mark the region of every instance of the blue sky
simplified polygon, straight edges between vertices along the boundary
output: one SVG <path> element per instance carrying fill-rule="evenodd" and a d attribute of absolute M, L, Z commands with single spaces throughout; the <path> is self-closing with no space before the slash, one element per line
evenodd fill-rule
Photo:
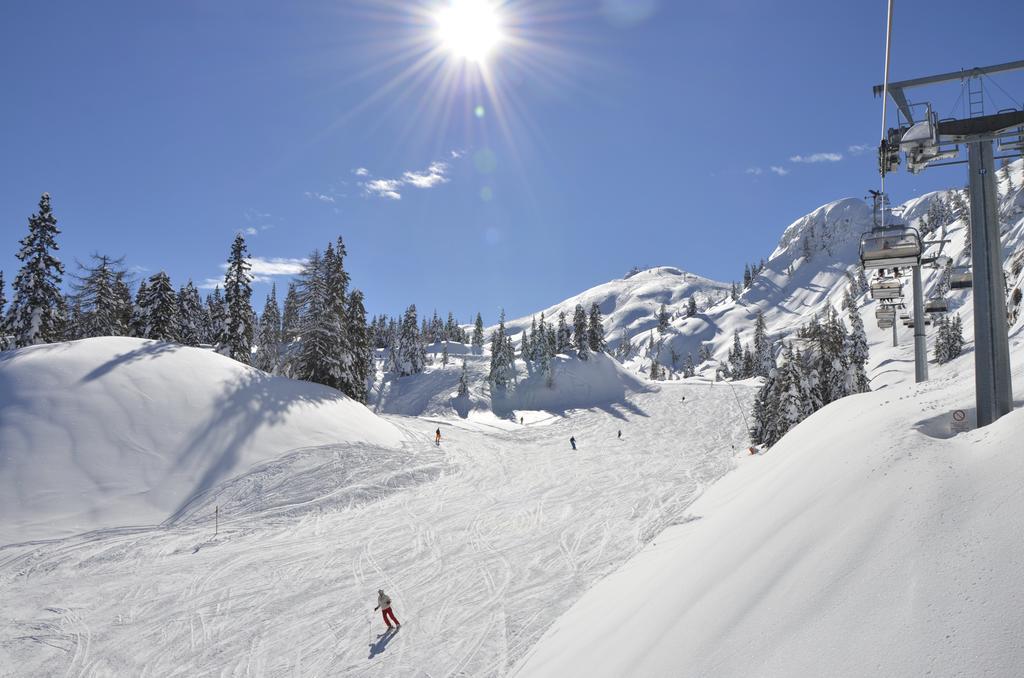
<path fill-rule="evenodd" d="M 5 2 L 0 13 L 0 269 L 13 279 L 17 243 L 42 190 L 52 193 L 66 262 L 95 251 L 122 256 L 145 275 L 165 268 L 176 284 L 218 278 L 235 231 L 245 230 L 252 254 L 260 258 L 263 281 L 341 234 L 346 240 L 353 283 L 365 291 L 369 312 L 398 312 L 411 302 L 422 310 L 454 311 L 465 322 L 479 309 L 492 322 L 501 306 L 512 316 L 523 315 L 639 266 L 675 265 L 719 280 L 738 279 L 745 263 L 769 255 L 786 224 L 825 202 L 845 196 L 861 197 L 878 184 L 873 150 L 879 134 L 880 102 L 870 94 L 882 71 L 885 2 L 696 2 L 644 0 L 512 1 L 501 3 L 509 40 L 486 61 L 486 82 L 476 67 L 445 53 L 426 60 L 423 50 L 436 49 L 430 12 L 445 2 L 190 0 L 165 2 Z M 984 10 L 965 14 L 963 2 L 898 1 L 892 71 L 895 79 L 1019 59 L 1024 2 L 987 2 Z M 895 177 L 888 185 L 895 200 L 966 181 L 962 167 Z M 1024 100 L 1024 78 L 998 75 L 998 84 Z M 951 114 L 958 89 L 935 92 L 943 115 Z M 1013 105 L 1004 93 L 986 83 L 991 109 Z M 267 286 L 259 284 L 253 303 L 261 309 Z"/>

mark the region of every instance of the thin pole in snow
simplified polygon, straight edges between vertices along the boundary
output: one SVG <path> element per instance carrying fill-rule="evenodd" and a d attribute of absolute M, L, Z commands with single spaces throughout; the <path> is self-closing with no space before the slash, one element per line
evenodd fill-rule
<path fill-rule="evenodd" d="M 215 505 L 215 536 L 217 536 L 219 532 L 219 505 Z"/>

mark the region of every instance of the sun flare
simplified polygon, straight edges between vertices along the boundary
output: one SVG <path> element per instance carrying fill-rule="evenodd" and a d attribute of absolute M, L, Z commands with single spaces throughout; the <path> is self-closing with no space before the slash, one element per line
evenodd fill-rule
<path fill-rule="evenodd" d="M 484 61 L 502 40 L 503 36 L 500 16 L 494 4 L 488 0 L 453 0 L 437 13 L 435 17 L 438 37 L 444 48 L 456 56 L 469 61 L 478 63 Z"/>

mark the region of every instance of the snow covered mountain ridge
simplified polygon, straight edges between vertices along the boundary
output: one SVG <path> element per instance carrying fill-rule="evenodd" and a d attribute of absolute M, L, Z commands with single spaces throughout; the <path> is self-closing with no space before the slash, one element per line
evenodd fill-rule
<path fill-rule="evenodd" d="M 724 362 L 736 331 L 744 343 L 751 341 L 755 316 L 763 312 L 770 336 L 778 343 L 830 307 L 839 309 L 849 283 L 859 272 L 859 240 L 874 225 L 871 207 L 859 198 L 844 198 L 826 204 L 793 221 L 783 232 L 777 246 L 746 286 L 733 298 L 729 298 L 730 284 L 710 280 L 669 267 L 651 269 L 625 279 L 602 284 L 544 310 L 545 314 L 597 302 L 604 316 L 609 347 L 633 372 L 646 373 L 654 359 L 677 374 L 688 354 L 699 366 L 701 353 Z M 893 211 L 908 225 L 918 227 L 932 239 L 949 241 L 930 246 L 926 254 L 950 256 L 956 264 L 970 262 L 966 217 L 947 205 L 963 198 L 959 188 L 925 194 L 896 206 Z M 1004 253 L 1010 277 L 1008 295 L 1020 286 L 1012 261 L 1024 259 L 1024 161 L 1017 160 L 998 172 Z M 944 270 L 923 268 L 926 297 L 936 296 L 943 287 Z M 969 290 L 950 293 L 952 311 L 961 311 L 968 326 L 972 313 Z M 873 327 L 874 302 L 862 295 L 865 324 Z M 539 313 L 505 324 L 512 332 L 524 330 Z M 671 320 L 664 331 L 656 331 L 658 310 L 663 303 Z M 928 219 L 936 220 L 932 208 L 940 201 L 948 207 L 941 211 L 945 223 L 928 224 Z M 689 312 L 689 296 L 698 297 L 697 313 Z M 628 351 L 617 350 L 626 339 L 634 346 Z"/>
<path fill-rule="evenodd" d="M 660 266 L 630 273 L 620 279 L 601 284 L 531 315 L 505 321 L 506 331 L 513 335 L 521 333 L 543 314 L 549 322 L 557 319 L 559 313 L 565 313 L 570 322 L 577 304 L 588 310 L 592 304 L 597 304 L 603 316 L 607 341 L 614 343 L 627 336 L 635 336 L 656 326 L 656 316 L 662 305 L 674 309 L 684 309 L 692 296 L 699 308 L 704 308 L 728 294 L 731 284 L 717 281 L 671 266 Z"/>
<path fill-rule="evenodd" d="M 832 309 L 840 310 L 848 288 L 856 281 L 854 293 L 872 345 L 884 346 L 889 336 L 876 328 L 873 316 L 878 304 L 867 297 L 859 267 L 859 237 L 874 226 L 872 210 L 862 199 L 844 198 L 826 204 L 793 221 L 783 232 L 775 249 L 741 289 L 667 265 L 631 273 L 622 278 L 599 285 L 535 313 L 505 322 L 505 331 L 519 347 L 524 332 L 542 317 L 551 326 L 563 312 L 571 324 L 574 308 L 596 305 L 602 314 L 608 352 L 627 370 L 648 381 L 653 363 L 658 362 L 660 380 L 680 378 L 693 363 L 693 372 L 712 378 L 727 358 L 737 335 L 741 344 L 752 344 L 755 318 L 762 313 L 776 355 L 781 351 L 782 342 L 795 337 L 799 329 Z M 451 400 L 458 383 L 458 364 L 453 360 L 446 370 L 436 367 L 444 347 L 438 344 L 427 349 L 436 361 L 422 376 L 397 378 L 381 373 L 372 402 L 383 411 L 408 414 L 452 412 Z M 932 239 L 947 242 L 931 245 L 925 254 L 949 256 L 956 264 L 969 262 L 966 217 L 962 210 L 962 191 L 953 188 L 912 199 L 894 208 L 909 225 L 918 227 Z M 1018 161 L 999 171 L 1004 248 L 1011 277 L 1021 274 L 1011 261 L 1024 261 L 1024 189 L 1024 163 Z M 504 417 L 514 409 L 532 409 L 524 402 L 494 407 L 486 383 L 487 348 L 477 355 L 465 346 L 449 343 L 448 351 L 466 357 L 473 394 L 471 409 L 500 411 Z M 944 294 L 952 313 L 960 313 L 969 344 L 973 332 L 970 290 L 946 290 L 946 270 L 923 268 L 926 298 Z M 875 376 L 874 386 L 905 378 L 902 373 L 889 370 Z M 1010 280 L 1011 320 L 1019 315 L 1011 294 L 1021 283 Z M 528 378 L 531 367 L 519 360 L 516 374 Z M 885 354 L 876 352 L 872 365 L 885 361 Z M 587 399 L 573 398 L 576 407 L 588 406 Z M 604 402 L 604 395 L 589 402 L 590 406 Z M 899 327 L 907 343 L 909 332 Z"/>

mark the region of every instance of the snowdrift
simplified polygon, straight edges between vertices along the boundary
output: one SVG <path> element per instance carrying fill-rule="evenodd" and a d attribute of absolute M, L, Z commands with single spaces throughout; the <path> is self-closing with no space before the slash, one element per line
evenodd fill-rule
<path fill-rule="evenodd" d="M 158 523 L 183 506 L 190 498 L 247 469 L 296 448 L 339 442 L 360 442 L 393 447 L 403 439 L 398 429 L 334 390 L 308 383 L 273 377 L 206 350 L 131 338 L 98 338 L 0 353 L 0 543 L 54 537 L 98 527 Z"/>
<path fill-rule="evenodd" d="M 518 668 L 517 676 L 858 676 L 877 675 L 1018 676 L 1024 663 L 1024 615 L 1020 590 L 1024 521 L 1024 459 L 1020 442 L 1024 427 L 1024 400 L 1017 398 L 1017 410 L 986 428 L 952 435 L 950 413 L 960 408 L 973 418 L 973 355 L 968 354 L 943 367 L 941 376 L 928 383 L 898 385 L 837 401 L 800 424 L 766 455 L 751 457 L 689 508 L 691 521 L 665 530 L 622 568 L 587 592 L 549 631 Z M 1011 350 L 1018 396 L 1024 380 L 1024 331 L 1013 332 Z"/>
<path fill-rule="evenodd" d="M 649 389 L 648 385 L 626 370 L 615 360 L 604 354 L 593 354 L 584 362 L 575 357 L 560 355 L 552 359 L 553 384 L 549 387 L 543 374 L 537 372 L 527 373 L 507 395 L 493 397 L 495 412 L 530 411 L 543 411 L 563 414 L 569 410 L 606 406 L 625 402 L 628 394 L 643 392 Z"/>
<path fill-rule="evenodd" d="M 490 413 L 500 418 L 514 418 L 519 411 L 543 411 L 561 414 L 573 409 L 586 409 L 624 403 L 628 395 L 648 391 L 649 385 L 606 354 L 592 354 L 587 362 L 568 355 L 555 356 L 551 361 L 553 381 L 549 387 L 543 374 L 528 369 L 525 362 L 516 360 L 516 381 L 503 393 L 494 392 L 487 381 L 490 357 L 489 350 L 478 356 L 461 344 L 449 342 L 450 363 L 446 366 L 441 365 L 441 348 L 439 344 L 432 345 L 428 352 L 433 361 L 422 373 L 403 377 L 381 374 L 381 382 L 371 395 L 371 405 L 379 412 L 412 416 L 455 416 L 466 418 L 473 414 Z M 462 398 L 456 396 L 464 360 L 466 365 L 469 396 Z"/>

